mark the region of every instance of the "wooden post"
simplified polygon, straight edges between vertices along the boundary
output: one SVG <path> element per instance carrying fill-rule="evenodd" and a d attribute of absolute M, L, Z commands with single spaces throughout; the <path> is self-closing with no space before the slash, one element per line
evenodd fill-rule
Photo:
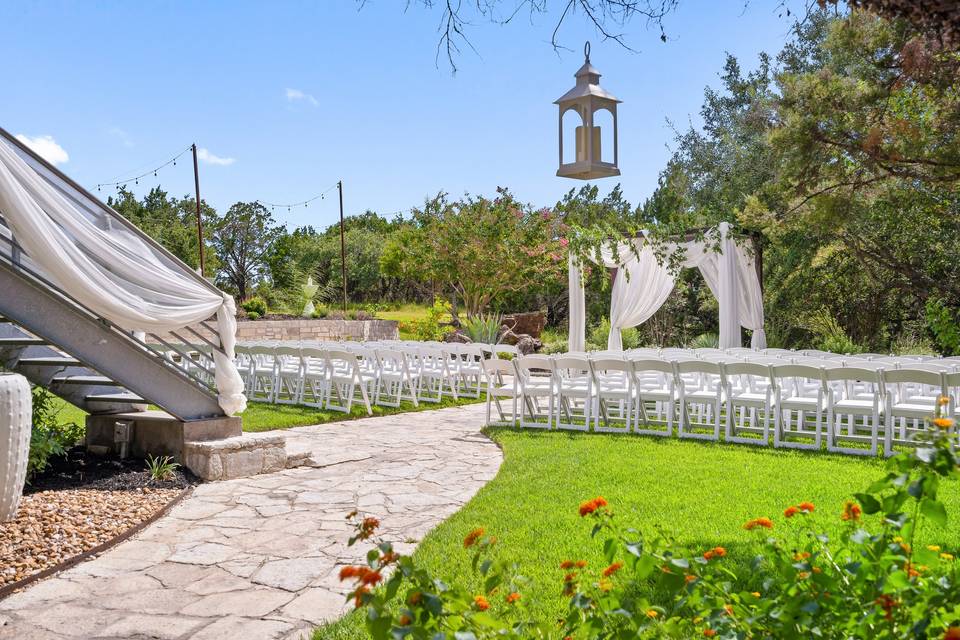
<path fill-rule="evenodd" d="M 196 216 L 198 240 L 199 264 L 199 274 L 204 277 L 204 245 L 202 225 L 200 191 L 198 166 L 197 147 L 195 143 L 191 146 L 193 157 L 193 162 L 195 182 L 196 204 Z"/>
<path fill-rule="evenodd" d="M 347 286 L 345 260 L 345 242 L 344 225 L 343 202 L 343 196 L 342 181 L 338 181 L 337 185 L 339 194 L 340 224 L 341 261 L 341 271 L 343 287 L 343 310 L 345 314 L 347 310 Z"/>

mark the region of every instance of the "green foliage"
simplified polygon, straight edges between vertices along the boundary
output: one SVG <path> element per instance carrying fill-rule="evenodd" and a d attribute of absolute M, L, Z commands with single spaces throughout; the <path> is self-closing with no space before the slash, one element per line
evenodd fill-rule
<path fill-rule="evenodd" d="M 326 318 L 329 314 L 329 310 L 325 306 L 321 305 L 322 306 L 317 306 L 311 316 L 314 319 L 321 319 Z"/>
<path fill-rule="evenodd" d="M 566 266 L 558 221 L 549 209 L 536 210 L 519 202 L 506 189 L 499 189 L 497 198 L 469 197 L 451 203 L 444 193 L 427 202 L 423 208 L 412 211 L 412 220 L 394 233 L 384 247 L 380 262 L 382 270 L 389 276 L 433 284 L 450 293 L 451 300 L 462 304 L 468 318 L 484 311 L 493 303 L 503 300 L 506 296 L 529 288 L 531 282 L 560 281 Z"/>
<path fill-rule="evenodd" d="M 955 482 L 960 473 L 953 445 L 953 422 L 939 411 L 927 430 L 925 447 L 889 460 L 887 474 L 826 517 L 841 520 L 840 534 L 835 539 L 823 532 L 822 507 L 808 501 L 785 505 L 782 521 L 765 516 L 751 518 L 742 527 L 754 535 L 756 554 L 745 575 L 737 575 L 730 567 L 730 550 L 706 539 L 691 548 L 680 545 L 664 526 L 644 531 L 620 524 L 620 507 L 600 497 L 580 503 L 579 512 L 602 554 L 602 564 L 592 567 L 577 548 L 558 566 L 568 611 L 560 620 L 539 618 L 531 613 L 545 594 L 534 589 L 506 548 L 502 553 L 496 537 L 480 527 L 472 529 L 461 542 L 471 557 L 470 585 L 441 580 L 415 558 L 397 553 L 390 542 L 376 536 L 380 521 L 351 514 L 356 529 L 348 544 L 373 544 L 363 565 L 343 567 L 339 577 L 352 585 L 351 598 L 365 613 L 366 630 L 374 640 L 403 637 L 590 639 L 715 637 L 722 638 L 953 638 L 960 630 L 960 561 L 937 545 L 920 545 L 917 533 L 922 527 L 945 530 L 949 514 L 938 493 L 944 481 Z M 636 590 L 639 585 L 651 586 L 660 597 L 652 600 Z"/>
<path fill-rule="evenodd" d="M 220 263 L 218 279 L 221 283 L 236 292 L 241 300 L 246 299 L 256 282 L 268 272 L 268 258 L 274 250 L 276 242 L 285 234 L 285 229 L 277 225 L 269 211 L 258 202 L 238 202 L 230 207 L 226 214 L 217 220 L 212 233 L 212 242 Z"/>
<path fill-rule="evenodd" d="M 149 455 L 147 459 L 147 463 L 148 471 L 152 480 L 156 482 L 163 482 L 168 481 L 174 478 L 176 471 L 180 465 L 174 461 L 171 456 L 156 457 Z"/>
<path fill-rule="evenodd" d="M 932 334 L 938 351 L 944 355 L 952 356 L 960 353 L 960 326 L 955 313 L 950 309 L 939 299 L 929 299 L 926 305 L 926 318 L 928 330 Z"/>
<path fill-rule="evenodd" d="M 241 303 L 242 307 L 248 314 L 252 312 L 257 314 L 261 317 L 266 315 L 268 310 L 267 302 L 262 298 L 258 296 L 255 296 Z"/>
<path fill-rule="evenodd" d="M 497 344 L 503 322 L 503 314 L 493 313 L 491 314 L 479 314 L 468 318 L 461 322 L 461 328 L 466 335 L 474 342 L 490 344 Z"/>
<path fill-rule="evenodd" d="M 806 315 L 805 326 L 817 339 L 816 345 L 819 349 L 835 353 L 848 354 L 859 353 L 863 351 L 862 347 L 852 341 L 842 327 L 825 307 Z"/>
<path fill-rule="evenodd" d="M 433 305 L 429 308 L 425 317 L 404 323 L 406 329 L 412 332 L 415 340 L 428 341 L 441 341 L 450 330 L 451 314 L 451 304 L 438 297 L 434 299 Z"/>
<path fill-rule="evenodd" d="M 262 317 L 261 314 L 255 311 L 251 311 L 247 312 L 247 319 L 252 320 L 258 320 Z"/>
<path fill-rule="evenodd" d="M 719 348 L 719 336 L 715 333 L 705 333 L 697 336 L 686 346 L 691 349 L 706 348 Z"/>
<path fill-rule="evenodd" d="M 49 466 L 51 457 L 64 455 L 69 448 L 73 446 L 83 438 L 84 428 L 73 422 L 61 423 L 59 416 L 61 405 L 57 398 L 42 387 L 37 386 L 32 388 L 32 426 L 27 471 L 27 482 L 34 475 L 43 471 Z"/>
<path fill-rule="evenodd" d="M 590 329 L 586 337 L 587 347 L 590 350 L 606 350 L 608 345 L 608 339 L 611 326 L 608 318 L 603 318 L 599 323 Z M 624 349 L 632 349 L 640 347 L 640 333 L 636 327 L 626 328 L 621 330 L 621 338 Z"/>

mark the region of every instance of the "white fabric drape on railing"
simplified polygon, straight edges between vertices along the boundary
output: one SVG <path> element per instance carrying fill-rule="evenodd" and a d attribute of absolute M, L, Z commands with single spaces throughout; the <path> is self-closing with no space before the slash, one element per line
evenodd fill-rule
<path fill-rule="evenodd" d="M 719 303 L 720 348 L 740 347 L 740 326 L 751 329 L 753 333 L 751 344 L 754 348 L 766 348 L 762 293 L 753 258 L 729 236 L 729 223 L 721 223 L 716 230 L 707 233 L 707 241 L 694 241 L 667 246 L 670 252 L 681 249 L 686 253 L 682 268 L 699 268 L 708 287 Z M 615 248 L 603 247 L 599 263 L 608 268 L 618 268 L 611 295 L 610 332 L 608 339 L 608 350 L 622 350 L 622 329 L 639 325 L 651 317 L 666 301 L 675 286 L 675 278 L 666 265 L 661 264 L 652 248 L 642 238 L 633 240 L 636 254 L 625 241 Z M 580 270 L 575 258 L 571 256 L 569 280 L 570 309 L 569 320 L 569 351 L 582 351 L 585 347 L 585 297 Z M 714 251 L 713 246 L 719 240 L 720 252 Z"/>
<path fill-rule="evenodd" d="M 235 305 L 231 296 L 205 286 L 189 275 L 164 265 L 136 234 L 119 224 L 103 229 L 79 211 L 31 168 L 6 144 L 0 141 L 0 211 L 18 243 L 52 281 L 84 306 L 128 331 L 164 332 L 180 329 L 216 315 L 223 353 L 214 350 L 219 405 L 229 416 L 245 409 L 244 384 L 233 362 L 236 330 Z"/>

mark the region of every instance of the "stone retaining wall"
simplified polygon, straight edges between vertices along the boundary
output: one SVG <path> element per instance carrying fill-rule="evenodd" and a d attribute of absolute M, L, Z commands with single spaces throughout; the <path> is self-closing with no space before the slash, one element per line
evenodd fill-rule
<path fill-rule="evenodd" d="M 237 341 L 268 340 L 288 340 L 292 341 L 325 340 L 348 340 L 363 341 L 390 340 L 399 338 L 398 322 L 390 320 L 347 320 L 325 319 L 305 319 L 301 320 L 262 320 L 238 322 Z"/>
<path fill-rule="evenodd" d="M 398 339 L 399 335 L 398 322 L 391 320 L 349 320 L 327 319 L 292 319 L 288 320 L 240 320 L 237 324 L 237 342 L 264 340 L 300 341 L 323 340 L 340 340 L 369 341 Z M 191 342 L 196 344 L 199 340 L 186 330 L 177 332 Z M 210 332 L 196 324 L 193 328 L 206 337 L 210 338 Z M 169 342 L 180 342 L 171 336 L 162 334 L 162 338 Z"/>

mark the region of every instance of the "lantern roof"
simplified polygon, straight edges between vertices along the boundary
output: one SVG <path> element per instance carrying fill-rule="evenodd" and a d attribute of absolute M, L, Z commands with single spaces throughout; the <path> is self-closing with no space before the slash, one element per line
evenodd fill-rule
<path fill-rule="evenodd" d="M 585 97 L 592 96 L 618 103 L 623 102 L 599 86 L 600 72 L 590 63 L 589 52 L 589 42 L 585 47 L 585 62 L 575 74 L 576 85 L 553 103 L 558 104 Z"/>

